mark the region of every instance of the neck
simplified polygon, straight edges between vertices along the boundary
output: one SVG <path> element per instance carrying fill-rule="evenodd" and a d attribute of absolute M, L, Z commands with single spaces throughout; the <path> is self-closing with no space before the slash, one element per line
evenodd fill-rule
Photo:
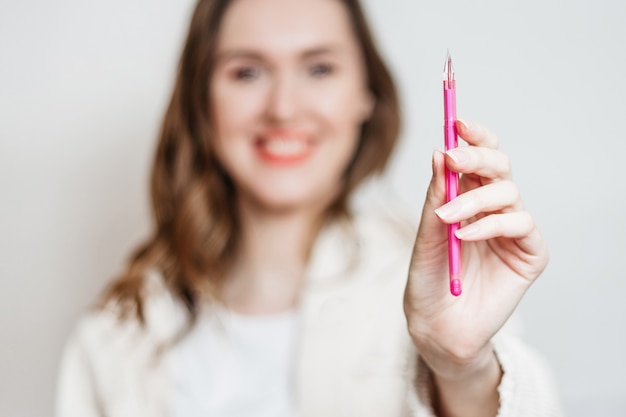
<path fill-rule="evenodd" d="M 241 239 L 240 254 L 239 258 L 243 265 L 247 265 L 255 269 L 269 269 L 290 270 L 302 268 L 306 262 L 307 245 L 313 229 L 315 218 L 312 213 L 300 212 L 281 213 L 277 214 L 256 210 L 240 209 Z"/>
<path fill-rule="evenodd" d="M 241 236 L 235 266 L 229 275 L 222 294 L 225 303 L 228 308 L 247 314 L 264 314 L 282 311 L 294 308 L 297 304 L 307 260 L 308 249 L 319 213 L 313 210 L 297 210 L 275 213 L 251 204 L 239 203 L 239 215 Z"/>

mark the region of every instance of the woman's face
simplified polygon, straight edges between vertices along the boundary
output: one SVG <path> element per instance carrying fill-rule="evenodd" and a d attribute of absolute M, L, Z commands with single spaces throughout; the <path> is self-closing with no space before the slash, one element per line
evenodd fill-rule
<path fill-rule="evenodd" d="M 235 183 L 241 203 L 253 204 L 273 211 L 326 206 L 340 190 L 342 175 L 355 152 L 361 125 L 370 115 L 373 101 L 366 87 L 365 69 L 357 40 L 351 28 L 347 9 L 337 0 L 236 0 L 230 5 L 223 18 L 218 36 L 215 65 L 211 83 L 211 105 L 216 133 L 215 148 L 219 159 Z"/>

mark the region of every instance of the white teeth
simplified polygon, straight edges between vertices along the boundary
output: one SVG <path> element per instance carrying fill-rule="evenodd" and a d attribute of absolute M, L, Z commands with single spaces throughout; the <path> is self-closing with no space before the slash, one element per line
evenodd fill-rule
<path fill-rule="evenodd" d="M 293 156 L 301 154 L 306 151 L 307 145 L 305 141 L 299 140 L 267 140 L 264 145 L 265 150 L 269 153 L 278 156 Z"/>

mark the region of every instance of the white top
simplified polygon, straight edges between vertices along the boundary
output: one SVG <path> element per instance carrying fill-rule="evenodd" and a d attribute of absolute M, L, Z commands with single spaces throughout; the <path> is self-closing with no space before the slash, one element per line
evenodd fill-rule
<path fill-rule="evenodd" d="M 172 360 L 174 372 L 170 415 L 180 417 L 211 416 L 238 417 L 242 416 L 275 417 L 290 417 L 294 415 L 293 386 L 293 371 L 297 323 L 295 311 L 264 315 L 246 315 L 220 309 L 211 316 L 204 316 L 198 324 L 174 349 Z"/>
<path fill-rule="evenodd" d="M 293 392 L 295 414 L 299 417 L 408 417 L 435 417 L 431 405 L 431 376 L 409 337 L 403 307 L 403 297 L 416 229 L 398 214 L 362 213 L 349 222 L 336 222 L 323 229 L 316 241 L 295 317 L 291 319 L 291 330 L 282 331 L 279 318 L 274 326 L 256 322 L 254 317 L 236 319 L 223 327 L 235 349 L 225 349 L 232 357 L 225 361 L 224 346 L 211 346 L 218 333 L 203 321 L 212 316 L 202 313 L 191 333 L 172 345 L 188 322 L 185 306 L 175 298 L 158 271 L 147 272 L 143 285 L 145 299 L 143 323 L 133 317 L 119 321 L 119 306 L 112 302 L 106 308 L 91 312 L 81 320 L 66 347 L 60 370 L 56 409 L 56 417 L 194 417 L 198 415 L 267 415 L 278 405 L 275 415 L 287 415 L 290 402 L 289 385 Z M 499 417 L 561 417 L 557 392 L 548 367 L 544 360 L 520 341 L 507 325 L 492 340 L 503 374 L 499 388 L 500 402 Z M 290 372 L 286 369 L 293 361 L 293 382 L 289 384 Z M 297 341 L 295 356 L 293 347 L 294 327 Z M 253 332 L 261 332 L 265 337 L 253 338 Z M 216 412 L 206 412 L 204 407 L 212 407 Z M 236 409 L 225 408 L 228 403 L 234 404 Z M 290 328 L 287 318 L 282 325 Z"/>

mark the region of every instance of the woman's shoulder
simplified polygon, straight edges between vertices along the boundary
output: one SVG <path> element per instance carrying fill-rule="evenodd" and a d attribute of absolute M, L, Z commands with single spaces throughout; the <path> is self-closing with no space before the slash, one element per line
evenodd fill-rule
<path fill-rule="evenodd" d="M 80 318 L 70 339 L 70 343 L 78 344 L 84 351 L 98 354 L 108 351 L 112 354 L 117 350 L 123 350 L 146 347 L 143 344 L 157 345 L 171 339 L 179 331 L 185 320 L 185 313 L 166 286 L 160 272 L 150 271 L 145 274 L 142 285 L 143 303 L 143 320 L 136 314 L 127 312 L 118 300 L 114 299 L 110 300 L 104 305 L 90 310 Z"/>
<path fill-rule="evenodd" d="M 166 288 L 159 274 L 148 273 L 142 283 L 145 296 L 144 320 L 135 315 L 125 315 L 121 304 L 113 300 L 101 307 L 91 310 L 80 319 L 66 344 L 59 369 L 57 391 L 57 415 L 99 415 L 104 411 L 118 407 L 135 407 L 146 410 L 147 402 L 159 399 L 164 385 L 166 361 L 161 361 L 163 350 L 176 334 L 182 311 Z"/>

